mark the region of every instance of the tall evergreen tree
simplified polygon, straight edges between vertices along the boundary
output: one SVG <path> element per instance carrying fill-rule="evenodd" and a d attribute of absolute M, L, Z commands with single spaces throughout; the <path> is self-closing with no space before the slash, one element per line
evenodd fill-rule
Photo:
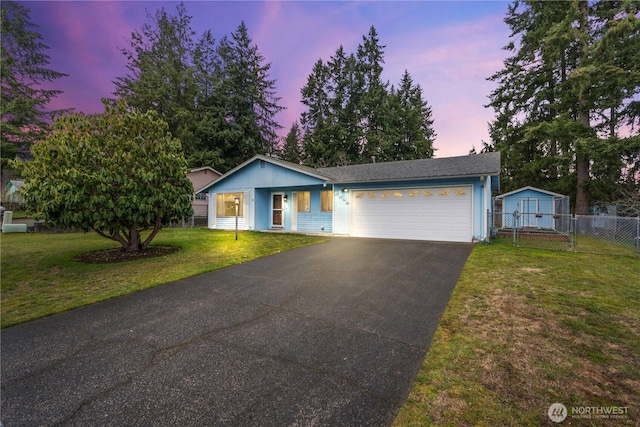
<path fill-rule="evenodd" d="M 383 83 L 381 76 L 383 70 L 385 45 L 381 45 L 375 27 L 371 26 L 368 35 L 363 37 L 363 42 L 358 47 L 357 52 L 358 66 L 363 87 L 360 102 L 361 125 L 363 130 L 362 153 L 362 161 L 367 163 L 371 157 L 378 156 L 384 158 L 384 153 L 389 150 L 392 143 L 386 136 L 387 127 L 385 121 L 387 113 L 384 109 L 388 106 L 387 93 L 388 83 Z"/>
<path fill-rule="evenodd" d="M 30 21 L 30 10 L 14 1 L 1 1 L 0 6 L 1 49 L 0 72 L 1 81 L 0 106 L 0 138 L 1 166 L 4 172 L 7 168 L 9 160 L 28 157 L 31 144 L 44 137 L 54 117 L 64 111 L 48 111 L 47 106 L 53 98 L 61 94 L 60 90 L 42 88 L 44 84 L 57 80 L 67 75 L 48 68 L 50 58 L 45 52 L 50 48 L 44 44 L 41 36 L 37 31 L 38 26 Z"/>
<path fill-rule="evenodd" d="M 320 58 L 314 65 L 312 72 L 308 77 L 306 85 L 301 89 L 302 103 L 309 109 L 301 114 L 301 123 L 304 134 L 303 139 L 304 163 L 310 166 L 320 167 L 333 165 L 331 149 L 331 141 L 329 133 L 329 118 L 330 110 L 329 103 L 330 97 L 328 85 L 329 83 L 329 71 L 327 67 Z"/>
<path fill-rule="evenodd" d="M 234 165 L 225 158 L 225 153 L 231 150 L 225 138 L 227 125 L 225 109 L 225 99 L 223 90 L 224 80 L 224 63 L 218 52 L 218 45 L 208 29 L 196 43 L 193 55 L 193 72 L 196 89 L 196 95 L 193 121 L 194 125 L 195 147 L 188 159 L 189 164 L 193 167 L 211 166 L 217 170 L 225 171 L 231 169 Z"/>
<path fill-rule="evenodd" d="M 173 17 L 163 8 L 159 9 L 140 30 L 132 31 L 129 48 L 121 50 L 128 60 L 129 75 L 115 79 L 115 95 L 127 100 L 128 104 L 144 111 L 151 109 L 157 111 L 168 124 L 171 133 L 181 141 L 191 166 L 211 166 L 225 172 L 254 154 L 273 152 L 277 141 L 276 133 L 281 127 L 273 117 L 284 108 L 278 105 L 279 98 L 275 95 L 275 81 L 269 79 L 270 62 L 265 64 L 265 60 L 248 35 L 248 30 L 244 22 L 228 37 L 223 37 L 218 44 L 209 30 L 194 42 L 195 34 L 191 27 L 191 19 L 184 4 L 179 4 Z"/>
<path fill-rule="evenodd" d="M 128 47 L 120 50 L 129 60 L 127 67 L 130 73 L 123 77 L 118 77 L 114 82 L 116 88 L 114 94 L 126 100 L 129 105 L 143 111 L 154 110 L 168 123 L 171 134 L 180 139 L 187 155 L 194 151 L 196 145 L 193 122 L 194 101 L 196 96 L 196 88 L 193 75 L 192 58 L 194 48 L 193 41 L 195 33 L 191 27 L 191 17 L 187 13 L 186 7 L 182 3 L 176 7 L 177 15 L 171 15 L 162 7 L 153 14 L 148 13 L 148 21 L 138 30 L 132 32 Z"/>
<path fill-rule="evenodd" d="M 626 2 L 597 2 L 590 4 L 585 1 L 567 2 L 516 1 L 510 7 L 505 21 L 513 31 L 511 37 L 519 41 L 510 43 L 504 48 L 514 54 L 504 61 L 504 68 L 489 79 L 498 83 L 498 87 L 490 96 L 492 106 L 496 112 L 496 118 L 490 127 L 494 147 L 503 153 L 504 182 L 507 189 L 524 184 L 544 187 L 573 195 L 576 213 L 587 213 L 589 198 L 611 198 L 625 170 L 637 170 L 638 166 L 632 155 L 640 151 L 637 131 L 638 117 L 634 99 L 639 91 L 639 43 L 638 4 Z M 631 136 L 621 137 L 617 131 L 624 122 L 631 130 Z"/>
<path fill-rule="evenodd" d="M 430 108 L 423 99 L 422 90 L 419 85 L 414 85 L 407 71 L 403 76 L 399 91 L 388 90 L 389 82 L 383 82 L 381 77 L 383 69 L 384 53 L 375 28 L 371 27 L 368 35 L 364 37 L 355 54 L 348 55 L 341 46 L 325 65 L 322 59 L 316 62 L 306 84 L 301 90 L 302 102 L 307 108 L 301 117 L 305 163 L 315 166 L 328 166 L 366 163 L 374 160 L 381 161 L 430 157 L 434 154 L 432 144 L 435 137 Z"/>
<path fill-rule="evenodd" d="M 361 151 L 360 141 L 362 140 L 362 132 L 359 126 L 360 116 L 360 101 L 363 92 L 362 81 L 360 77 L 356 58 L 354 54 L 347 55 L 341 45 L 336 52 L 327 63 L 327 68 L 329 75 L 327 83 L 328 91 L 332 94 L 327 105 L 329 113 L 328 121 L 330 127 L 328 132 L 333 155 L 331 159 L 331 164 L 344 165 L 358 162 Z"/>
<path fill-rule="evenodd" d="M 282 152 L 282 156 L 283 160 L 298 164 L 300 164 L 302 160 L 301 143 L 301 135 L 299 126 L 297 122 L 294 122 L 291 127 L 284 141 Z"/>
<path fill-rule="evenodd" d="M 283 127 L 274 120 L 275 115 L 285 108 L 278 104 L 281 98 L 276 96 L 276 81 L 269 78 L 271 63 L 265 63 L 265 59 L 249 36 L 247 26 L 242 22 L 235 32 L 231 33 L 231 39 L 225 38 L 220 42 L 219 53 L 224 65 L 223 96 L 225 100 L 227 122 L 230 127 L 226 140 L 234 150 L 225 152 L 225 156 L 234 163 L 239 163 L 256 154 L 271 153 L 275 151 L 277 142 L 277 131 Z"/>
<path fill-rule="evenodd" d="M 382 159 L 386 161 L 416 159 L 433 157 L 434 152 L 433 143 L 436 136 L 433 127 L 432 110 L 424 100 L 422 88 L 414 83 L 408 71 L 404 71 L 397 93 L 393 87 L 389 96 L 390 106 L 388 110 L 390 117 L 387 121 L 389 127 L 385 133 L 389 141 L 388 150 L 383 153 Z"/>

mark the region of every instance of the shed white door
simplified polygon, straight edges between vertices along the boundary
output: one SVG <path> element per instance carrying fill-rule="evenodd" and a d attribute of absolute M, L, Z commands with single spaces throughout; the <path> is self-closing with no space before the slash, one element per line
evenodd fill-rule
<path fill-rule="evenodd" d="M 463 242 L 470 242 L 472 238 L 472 186 L 441 186 L 435 187 L 405 188 L 374 190 L 352 190 L 350 200 L 350 212 L 351 236 L 362 237 Z"/>

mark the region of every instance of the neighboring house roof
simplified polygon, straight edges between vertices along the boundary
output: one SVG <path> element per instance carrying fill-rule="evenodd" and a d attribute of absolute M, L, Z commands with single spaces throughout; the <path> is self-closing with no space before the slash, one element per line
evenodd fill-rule
<path fill-rule="evenodd" d="M 24 180 L 10 180 L 7 185 L 7 187 L 10 187 L 14 190 L 12 191 L 17 191 L 19 190 L 25 185 Z"/>
<path fill-rule="evenodd" d="M 502 194 L 495 197 L 497 199 L 501 199 L 521 192 L 530 190 L 533 191 L 542 193 L 550 196 L 557 197 L 565 197 L 567 196 L 561 194 L 542 189 L 531 186 L 527 186 L 512 191 L 507 193 Z"/>
<path fill-rule="evenodd" d="M 198 171 L 208 170 L 213 172 L 219 175 L 223 175 L 222 173 L 216 170 L 209 166 L 203 166 L 205 167 L 195 168 L 190 170 L 189 173 L 200 172 Z"/>
<path fill-rule="evenodd" d="M 209 166 L 192 169 L 187 173 L 187 176 L 192 183 L 194 190 L 200 187 L 207 187 L 219 179 L 223 174 Z M 195 193 L 199 193 L 196 190 Z"/>
<path fill-rule="evenodd" d="M 257 155 L 228 172 L 215 182 L 197 190 L 197 192 L 206 191 L 211 185 L 219 183 L 241 170 L 247 165 L 257 160 L 268 162 L 324 181 L 329 184 L 334 183 L 346 183 L 396 181 L 403 181 L 425 179 L 450 178 L 491 175 L 500 175 L 500 154 L 496 152 L 464 156 L 397 161 L 319 168 L 311 168 L 272 157 Z"/>

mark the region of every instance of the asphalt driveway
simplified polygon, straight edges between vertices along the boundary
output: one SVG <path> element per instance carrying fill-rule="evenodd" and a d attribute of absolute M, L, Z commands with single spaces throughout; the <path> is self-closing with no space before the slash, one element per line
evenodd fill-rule
<path fill-rule="evenodd" d="M 3 330 L 1 334 L 2 388 L 1 420 L 5 427 L 62 425 L 81 426 L 252 426 L 389 426 L 407 396 L 472 245 L 348 238 L 332 238 L 326 243 L 305 247 L 212 272 Z"/>

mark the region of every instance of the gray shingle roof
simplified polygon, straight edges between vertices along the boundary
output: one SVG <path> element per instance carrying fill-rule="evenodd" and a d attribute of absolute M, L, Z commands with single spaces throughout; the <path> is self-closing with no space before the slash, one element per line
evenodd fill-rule
<path fill-rule="evenodd" d="M 280 165 L 295 171 L 324 180 L 328 183 L 355 183 L 389 181 L 403 181 L 427 179 L 465 177 L 488 175 L 500 175 L 500 154 L 496 152 L 464 156 L 374 163 L 322 168 L 313 168 L 285 161 L 280 158 L 257 155 L 228 172 L 213 183 L 195 192 L 207 191 L 213 185 L 219 183 L 257 159 Z"/>
<path fill-rule="evenodd" d="M 466 156 L 398 161 L 323 168 L 314 169 L 316 173 L 327 177 L 330 182 L 338 183 L 357 182 L 395 181 L 417 179 L 428 179 L 461 177 L 487 175 L 498 175 L 500 171 L 500 153 L 493 152 Z"/>

